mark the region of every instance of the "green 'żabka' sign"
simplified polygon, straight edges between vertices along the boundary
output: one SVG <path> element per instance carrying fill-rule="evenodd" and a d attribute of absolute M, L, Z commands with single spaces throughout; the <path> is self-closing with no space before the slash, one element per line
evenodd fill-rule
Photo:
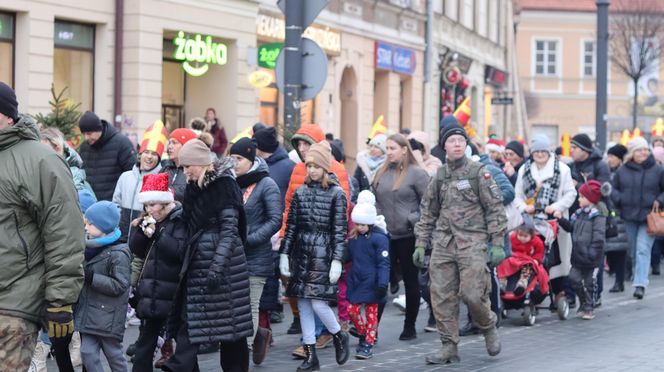
<path fill-rule="evenodd" d="M 209 69 L 209 64 L 226 65 L 228 58 L 228 50 L 225 44 L 212 42 L 212 36 L 203 36 L 197 33 L 192 39 L 182 31 L 179 31 L 176 38 L 173 41 L 176 46 L 174 57 L 177 61 L 182 61 L 182 67 L 190 76 L 200 76 L 206 73 Z M 196 64 L 196 66 L 191 65 Z"/>
<path fill-rule="evenodd" d="M 275 69 L 276 63 L 277 58 L 280 52 L 283 47 L 283 43 L 271 43 L 259 46 L 258 51 L 258 63 L 260 67 L 268 69 Z"/>

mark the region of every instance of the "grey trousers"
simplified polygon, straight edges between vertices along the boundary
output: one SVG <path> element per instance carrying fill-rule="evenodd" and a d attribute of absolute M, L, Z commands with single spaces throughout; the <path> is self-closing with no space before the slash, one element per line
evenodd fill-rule
<path fill-rule="evenodd" d="M 128 372 L 127 364 L 123 352 L 122 342 L 117 339 L 109 337 L 104 337 L 81 333 L 81 355 L 83 364 L 87 372 L 104 372 L 100 356 L 100 350 L 102 350 L 107 360 L 112 372 Z"/>
<path fill-rule="evenodd" d="M 252 345 L 255 333 L 258 327 L 259 321 L 259 308 L 260 300 L 267 278 L 263 277 L 255 276 L 249 276 L 250 286 L 250 302 L 254 331 L 251 336 L 247 338 L 248 345 Z"/>

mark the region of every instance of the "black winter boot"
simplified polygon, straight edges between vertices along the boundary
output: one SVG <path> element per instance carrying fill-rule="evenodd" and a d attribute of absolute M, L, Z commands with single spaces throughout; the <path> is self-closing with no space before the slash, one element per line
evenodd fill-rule
<path fill-rule="evenodd" d="M 335 349 L 336 362 L 340 365 L 342 365 L 346 363 L 350 356 L 349 349 L 349 335 L 342 331 L 340 331 L 333 335 L 333 338 Z"/>
<path fill-rule="evenodd" d="M 320 366 L 319 361 L 316 354 L 316 349 L 315 344 L 311 344 L 307 345 L 303 345 L 305 353 L 305 359 L 301 365 L 297 368 L 297 372 L 320 371 Z"/>

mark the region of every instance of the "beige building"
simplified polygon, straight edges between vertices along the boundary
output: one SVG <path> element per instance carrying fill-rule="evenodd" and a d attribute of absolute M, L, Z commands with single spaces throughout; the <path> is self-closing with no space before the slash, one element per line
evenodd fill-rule
<path fill-rule="evenodd" d="M 164 118 L 170 129 L 183 125 L 195 116 L 203 116 L 207 107 L 214 107 L 230 134 L 255 122 L 258 105 L 256 92 L 247 79 L 250 69 L 247 63 L 248 50 L 256 46 L 255 21 L 258 7 L 256 2 L 241 0 L 212 1 L 160 0 L 122 1 L 110 0 L 86 1 L 76 0 L 7 0 L 0 3 L 0 80 L 6 81 L 15 87 L 22 111 L 32 114 L 49 111 L 50 88 L 53 83 L 57 91 L 68 86 L 72 101 L 81 102 L 81 110 L 93 110 L 101 117 L 120 126 L 127 133 L 140 133 L 153 121 Z M 124 23 L 120 34 L 123 44 L 120 54 L 116 54 L 116 23 L 119 19 Z M 116 4 L 124 4 L 123 17 L 117 17 Z M 118 71 L 123 78 L 116 79 Z"/>
<path fill-rule="evenodd" d="M 525 95 L 529 126 L 532 132 L 544 132 L 557 139 L 564 134 L 589 133 L 593 138 L 595 133 L 596 27 L 596 5 L 594 0 L 516 0 L 517 22 L 516 48 L 520 75 L 520 83 Z M 610 141 L 617 141 L 623 128 L 631 129 L 632 123 L 631 115 L 632 111 L 633 87 L 624 74 L 618 70 L 614 64 L 609 63 L 607 125 Z M 648 78 L 639 83 L 640 94 L 644 97 L 639 102 L 647 106 L 663 93 L 661 85 L 657 88 L 648 87 Z M 639 126 L 648 133 L 660 109 L 655 103 L 639 116 Z M 658 68 L 652 74 L 657 81 L 664 64 L 660 63 Z"/>
<path fill-rule="evenodd" d="M 512 11 L 512 5 L 509 1 L 489 0 L 434 0 L 433 45 L 433 79 L 427 92 L 432 102 L 428 106 L 427 131 L 437 138 L 438 124 L 441 119 L 455 110 L 463 97 L 470 97 L 470 105 L 472 113 L 471 122 L 478 134 L 478 138 L 485 138 L 490 134 L 495 134 L 502 138 L 513 139 L 523 134 L 525 125 L 522 96 L 516 79 L 518 75 L 516 71 Z"/>

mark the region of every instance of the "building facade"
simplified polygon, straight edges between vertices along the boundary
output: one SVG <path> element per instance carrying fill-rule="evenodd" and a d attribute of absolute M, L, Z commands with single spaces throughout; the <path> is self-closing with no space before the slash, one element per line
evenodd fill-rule
<path fill-rule="evenodd" d="M 546 133 L 552 138 L 558 139 L 564 134 L 588 133 L 594 139 L 595 132 L 596 62 L 597 8 L 594 0 L 559 0 L 553 1 L 521 0 L 515 2 L 518 20 L 516 43 L 521 85 L 526 99 L 529 126 L 532 132 Z M 609 141 L 617 142 L 624 129 L 632 129 L 632 103 L 634 87 L 626 76 L 609 60 L 608 79 L 607 131 Z M 648 133 L 652 124 L 663 111 L 658 98 L 664 92 L 658 82 L 664 64 L 660 63 L 639 83 L 639 125 L 641 130 Z M 610 8 L 610 17 L 616 17 L 615 1 Z"/>

